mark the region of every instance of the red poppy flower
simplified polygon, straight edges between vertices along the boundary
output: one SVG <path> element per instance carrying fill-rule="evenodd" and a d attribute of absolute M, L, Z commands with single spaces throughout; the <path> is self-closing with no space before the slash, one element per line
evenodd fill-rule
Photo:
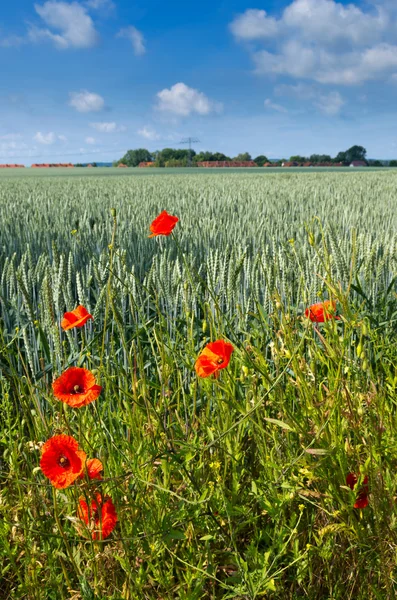
<path fill-rule="evenodd" d="M 115 527 L 118 519 L 115 507 L 110 497 L 102 498 L 101 494 L 97 493 L 94 500 L 92 499 L 89 506 L 84 496 L 79 498 L 79 504 L 77 512 L 78 517 L 85 523 L 91 533 L 92 540 L 103 539 L 109 536 Z"/>
<path fill-rule="evenodd" d="M 149 235 L 149 238 L 156 236 L 161 235 L 169 236 L 174 228 L 176 224 L 179 220 L 178 217 L 171 215 L 165 210 L 160 213 L 160 215 L 151 223 L 150 227 L 151 235 Z"/>
<path fill-rule="evenodd" d="M 93 319 L 93 317 L 87 310 L 84 306 L 80 305 L 76 309 L 71 312 L 64 313 L 64 317 L 61 322 L 61 326 L 64 331 L 69 330 L 75 327 L 81 328 L 89 319 Z"/>
<path fill-rule="evenodd" d="M 358 508 L 362 509 L 368 506 L 369 502 L 368 497 L 369 490 L 368 481 L 368 476 L 365 476 L 363 482 L 361 489 L 358 492 L 355 504 L 354 503 L 354 508 Z M 346 478 L 346 485 L 350 487 L 353 491 L 358 481 L 358 477 L 353 473 L 349 473 Z"/>
<path fill-rule="evenodd" d="M 83 471 L 86 455 L 79 447 L 78 443 L 73 437 L 65 435 L 58 435 L 51 438 L 43 445 L 40 466 L 43 473 L 50 480 L 54 487 L 61 489 L 65 488 L 72 484 L 80 475 Z"/>
<path fill-rule="evenodd" d="M 322 323 L 333 318 L 340 321 L 340 318 L 334 314 L 336 310 L 336 302 L 327 300 L 327 301 L 322 302 L 311 305 L 305 312 L 305 316 L 310 318 L 312 322 Z"/>
<path fill-rule="evenodd" d="M 92 402 L 98 398 L 102 390 L 102 386 L 96 385 L 94 375 L 87 369 L 75 367 L 70 367 L 58 378 L 52 384 L 54 394 L 56 398 L 75 408 L 79 408 Z"/>
<path fill-rule="evenodd" d="M 231 354 L 234 350 L 233 345 L 223 340 L 217 340 L 217 341 L 209 343 L 204 349 L 196 360 L 195 367 L 196 372 L 199 377 L 204 378 L 214 374 L 216 375 L 219 370 L 227 367 L 230 361 Z"/>
<path fill-rule="evenodd" d="M 101 461 L 95 458 L 93 459 L 88 459 L 82 472 L 80 477 L 82 480 L 87 472 L 89 479 L 102 479 L 103 466 Z"/>

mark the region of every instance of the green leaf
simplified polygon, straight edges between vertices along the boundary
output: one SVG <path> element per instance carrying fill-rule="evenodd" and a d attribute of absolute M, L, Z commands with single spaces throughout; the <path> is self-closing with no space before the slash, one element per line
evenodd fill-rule
<path fill-rule="evenodd" d="M 319 449 L 313 448 L 306 448 L 305 451 L 306 452 L 313 455 L 325 455 L 329 453 L 329 451 L 328 450 L 317 448 Z"/>
<path fill-rule="evenodd" d="M 270 423 L 277 425 L 283 429 L 291 431 L 293 431 L 293 429 L 287 424 L 279 420 L 271 418 L 266 418 L 265 416 L 264 420 Z"/>

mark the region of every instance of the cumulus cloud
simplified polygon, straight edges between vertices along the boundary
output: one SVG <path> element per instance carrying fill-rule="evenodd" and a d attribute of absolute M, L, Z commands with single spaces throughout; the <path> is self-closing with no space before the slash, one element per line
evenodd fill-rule
<path fill-rule="evenodd" d="M 116 6 L 112 0 L 86 0 L 85 5 L 90 9 L 95 10 L 106 11 L 110 11 L 114 10 Z"/>
<path fill-rule="evenodd" d="M 19 47 L 25 43 L 26 43 L 26 39 L 24 37 L 15 35 L 9 35 L 9 36 L 1 38 L 0 39 L 0 47 L 6 48 Z"/>
<path fill-rule="evenodd" d="M 230 25 L 230 29 L 235 37 L 241 40 L 253 40 L 273 37 L 277 35 L 279 28 L 279 24 L 276 19 L 267 15 L 265 10 L 248 9 L 242 14 L 237 16 L 234 21 Z"/>
<path fill-rule="evenodd" d="M 158 102 L 157 107 L 158 110 L 175 114 L 181 116 L 188 116 L 194 113 L 201 115 L 207 115 L 213 112 L 222 112 L 222 104 L 212 101 L 203 93 L 196 89 L 190 87 L 183 83 L 177 83 L 169 89 L 164 89 L 157 93 Z"/>
<path fill-rule="evenodd" d="M 92 47 L 97 43 L 99 36 L 95 29 L 94 24 L 85 7 L 76 2 L 69 3 L 50 0 L 41 5 L 35 4 L 35 10 L 47 27 L 48 28 L 42 28 L 32 25 L 29 31 L 29 40 L 36 42 L 46 39 L 52 41 L 57 48 L 62 50 L 70 48 L 88 48 Z"/>
<path fill-rule="evenodd" d="M 146 50 L 144 38 L 143 34 L 134 26 L 130 26 L 120 30 L 117 35 L 117 37 L 122 38 L 127 38 L 131 42 L 135 56 L 139 56 L 145 54 Z"/>
<path fill-rule="evenodd" d="M 96 139 L 92 137 L 86 137 L 85 139 L 85 143 L 91 145 L 95 145 L 96 143 Z"/>
<path fill-rule="evenodd" d="M 148 140 L 154 141 L 155 140 L 159 140 L 161 136 L 153 129 L 149 127 L 145 126 L 142 129 L 138 130 L 137 134 Z"/>
<path fill-rule="evenodd" d="M 395 32 L 397 25 L 397 13 L 392 11 L 389 4 L 375 5 L 366 11 L 353 4 L 344 5 L 334 0 L 293 0 L 284 10 L 278 19 L 261 10 L 250 9 L 237 16 L 229 26 L 237 41 L 249 41 L 251 50 L 257 73 L 288 76 L 294 78 L 311 80 L 324 84 L 347 85 L 356 85 L 366 81 L 388 77 L 397 67 L 397 44 L 395 44 Z"/>
<path fill-rule="evenodd" d="M 51 145 L 58 141 L 58 140 L 66 143 L 67 139 L 64 135 L 58 135 L 53 132 L 43 133 L 39 131 L 35 135 L 33 139 L 37 142 L 44 145 Z"/>
<path fill-rule="evenodd" d="M 121 132 L 126 130 L 125 126 L 119 125 L 115 122 L 93 122 L 95 123 L 90 123 L 90 126 L 98 131 L 102 133 L 108 133 Z"/>
<path fill-rule="evenodd" d="M 70 98 L 69 105 L 76 109 L 79 112 L 83 113 L 94 112 L 98 112 L 104 109 L 105 105 L 104 99 L 99 95 L 95 93 L 84 90 L 78 92 L 70 92 Z"/>
<path fill-rule="evenodd" d="M 287 113 L 288 111 L 286 108 L 281 105 L 278 104 L 271 101 L 271 99 L 266 99 L 264 102 L 265 108 L 273 109 L 274 110 L 281 113 Z"/>
<path fill-rule="evenodd" d="M 22 141 L 22 135 L 17 133 L 8 133 L 0 136 L 0 151 L 8 157 L 18 156 L 18 151 L 23 150 L 27 150 L 28 148 L 27 144 Z"/>
<path fill-rule="evenodd" d="M 328 116 L 334 116 L 338 115 L 345 104 L 345 100 L 339 92 L 335 90 L 326 92 L 319 86 L 314 84 L 310 85 L 300 83 L 296 85 L 287 85 L 285 84 L 277 86 L 274 91 L 277 96 L 289 97 L 303 100 L 312 107 L 313 107 L 319 112 Z"/>

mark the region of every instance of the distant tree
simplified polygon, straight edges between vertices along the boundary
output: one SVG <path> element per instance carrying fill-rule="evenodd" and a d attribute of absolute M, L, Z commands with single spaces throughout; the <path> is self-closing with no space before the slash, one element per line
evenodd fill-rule
<path fill-rule="evenodd" d="M 188 166 L 188 158 L 184 157 L 186 158 L 180 159 L 171 159 L 165 162 L 165 166 L 166 168 L 175 167 L 175 168 L 186 167 Z"/>
<path fill-rule="evenodd" d="M 231 157 L 219 152 L 217 152 L 212 155 L 212 159 L 210 160 L 217 161 L 230 161 L 232 160 Z M 245 158 L 244 160 L 246 160 Z"/>
<path fill-rule="evenodd" d="M 158 153 L 156 160 L 166 163 L 167 161 L 174 160 L 180 160 L 189 159 L 189 149 L 179 149 L 165 148 Z M 195 157 L 196 153 L 193 149 L 190 152 L 191 158 Z"/>
<path fill-rule="evenodd" d="M 84 165 L 80 163 L 78 163 L 73 166 L 77 167 L 83 167 Z"/>
<path fill-rule="evenodd" d="M 307 162 L 307 158 L 303 156 L 297 155 L 293 156 L 291 156 L 289 160 L 291 161 L 289 162 L 294 162 L 303 163 Z"/>
<path fill-rule="evenodd" d="M 384 165 L 381 161 L 377 160 L 373 161 L 372 160 L 369 164 L 370 167 L 383 167 Z"/>
<path fill-rule="evenodd" d="M 337 154 L 337 155 L 333 160 L 334 163 L 341 163 L 346 164 L 348 163 L 347 154 L 346 152 L 342 151 Z"/>
<path fill-rule="evenodd" d="M 194 160 L 197 164 L 197 162 L 201 162 L 212 161 L 213 159 L 213 153 L 208 151 L 203 151 L 195 155 Z"/>
<path fill-rule="evenodd" d="M 121 163 L 125 164 L 129 167 L 136 167 L 142 162 L 152 162 L 152 157 L 150 153 L 147 149 L 137 149 L 135 150 L 128 150 L 126 154 L 118 161 L 116 166 Z"/>
<path fill-rule="evenodd" d="M 397 167 L 397 160 L 391 160 L 389 163 L 389 167 Z"/>
<path fill-rule="evenodd" d="M 95 162 L 93 162 L 92 165 L 92 167 L 98 167 L 97 163 Z"/>
<path fill-rule="evenodd" d="M 269 162 L 268 158 L 264 155 L 260 155 L 254 159 L 254 161 L 259 167 L 263 167 L 264 164 Z"/>
<path fill-rule="evenodd" d="M 236 161 L 244 162 L 246 161 L 250 161 L 252 160 L 251 156 L 248 152 L 244 152 L 237 155 L 233 160 Z"/>
<path fill-rule="evenodd" d="M 361 146 L 356 145 L 349 148 L 346 152 L 346 162 L 350 164 L 353 161 L 366 161 L 366 156 L 367 152 L 365 148 Z"/>
<path fill-rule="evenodd" d="M 332 160 L 331 156 L 329 155 L 312 154 L 309 158 L 309 161 L 316 164 L 317 163 L 322 163 L 331 162 Z"/>

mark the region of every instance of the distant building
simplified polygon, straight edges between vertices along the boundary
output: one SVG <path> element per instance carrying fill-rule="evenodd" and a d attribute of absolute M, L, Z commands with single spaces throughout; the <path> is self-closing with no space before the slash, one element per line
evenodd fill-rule
<path fill-rule="evenodd" d="M 0 168 L 24 168 L 24 165 L 14 164 L 0 164 Z"/>
<path fill-rule="evenodd" d="M 142 162 L 140 163 L 139 163 L 138 167 L 141 168 L 153 167 L 155 163 L 153 162 Z"/>
<path fill-rule="evenodd" d="M 118 168 L 128 168 L 126 164 L 120 163 L 118 166 Z"/>
<path fill-rule="evenodd" d="M 73 164 L 69 163 L 53 163 L 51 164 L 33 164 L 32 163 L 31 168 L 73 168 L 74 166 Z"/>
<path fill-rule="evenodd" d="M 242 168 L 240 167 L 246 168 L 257 167 L 257 164 L 253 161 L 205 161 L 203 162 L 198 162 L 197 165 L 198 167 L 207 168 Z"/>
<path fill-rule="evenodd" d="M 352 161 L 352 164 L 351 162 L 350 167 L 367 167 L 367 163 L 365 161 L 361 161 L 357 160 L 356 161 Z"/>
<path fill-rule="evenodd" d="M 282 167 L 297 167 L 300 165 L 297 162 L 293 161 L 287 161 L 289 162 L 284 162 L 282 163 Z"/>

